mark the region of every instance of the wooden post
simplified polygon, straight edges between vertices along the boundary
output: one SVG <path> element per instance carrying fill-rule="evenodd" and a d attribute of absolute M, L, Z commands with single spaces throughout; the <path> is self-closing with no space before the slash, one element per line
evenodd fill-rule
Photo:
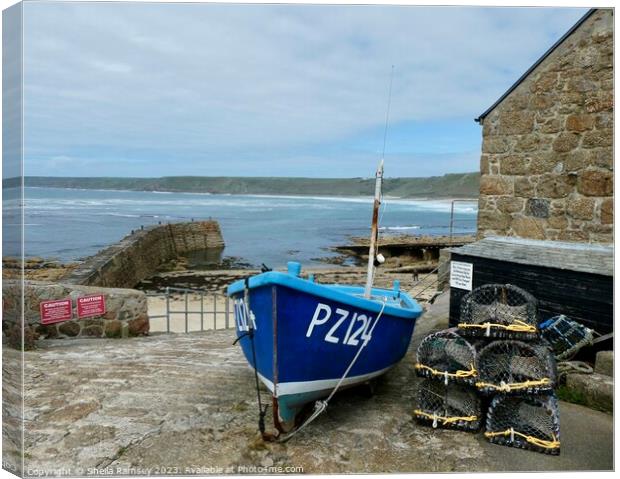
<path fill-rule="evenodd" d="M 383 172 L 383 161 L 382 159 L 376 172 L 375 192 L 374 199 L 372 219 L 368 262 L 367 279 L 364 294 L 364 298 L 370 298 L 373 280 L 376 256 L 377 256 L 378 242 L 378 218 L 381 201 L 381 195 Z"/>

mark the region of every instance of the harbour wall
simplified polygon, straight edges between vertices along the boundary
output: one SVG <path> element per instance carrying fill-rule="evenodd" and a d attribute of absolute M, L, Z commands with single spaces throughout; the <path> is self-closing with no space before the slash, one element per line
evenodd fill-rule
<path fill-rule="evenodd" d="M 153 226 L 134 231 L 119 242 L 103 250 L 89 258 L 76 269 L 63 279 L 64 282 L 82 285 L 121 288 L 131 288 L 154 273 L 164 264 L 189 252 L 214 248 L 224 248 L 224 242 L 218 222 L 213 220 L 178 223 Z"/>
<path fill-rule="evenodd" d="M 132 288 L 142 280 L 154 274 L 161 266 L 190 252 L 225 247 L 218 221 L 209 220 L 152 226 L 133 231 L 119 242 L 90 257 L 56 282 L 9 279 L 3 280 L 3 318 L 2 322 L 3 340 L 13 347 L 32 349 L 37 338 L 113 338 L 146 335 L 149 331 L 147 300 L 145 293 Z M 71 316 L 53 324 L 41 324 L 41 302 L 71 299 Z M 90 295 L 101 295 L 106 309 L 102 314 L 78 318 L 77 298 Z"/>
<path fill-rule="evenodd" d="M 31 349 L 37 338 L 73 338 L 77 337 L 98 338 L 115 338 L 145 335 L 149 333 L 149 322 L 145 292 L 130 289 L 94 287 L 62 283 L 50 283 L 34 281 L 4 280 L 3 285 L 3 334 L 11 346 L 21 347 L 21 337 L 23 333 L 25 349 Z M 51 324 L 41 324 L 41 302 L 71 299 L 71 319 Z M 91 295 L 102 295 L 106 311 L 102 314 L 78 319 L 77 298 Z M 23 331 L 22 328 L 22 305 L 23 307 Z"/>

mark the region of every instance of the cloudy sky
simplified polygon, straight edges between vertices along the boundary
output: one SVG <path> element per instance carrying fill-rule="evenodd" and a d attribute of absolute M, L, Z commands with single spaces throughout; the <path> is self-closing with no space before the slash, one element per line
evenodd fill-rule
<path fill-rule="evenodd" d="M 29 175 L 80 176 L 132 176 L 199 175 L 343 177 L 371 176 L 381 154 L 391 66 L 395 64 L 391 112 L 386 149 L 386 176 L 425 176 L 477 170 L 481 137 L 480 127 L 472 121 L 498 98 L 552 44 L 587 11 L 575 8 L 529 8 L 245 5 L 70 3 L 37 2 L 24 4 L 24 51 L 25 173 Z"/>

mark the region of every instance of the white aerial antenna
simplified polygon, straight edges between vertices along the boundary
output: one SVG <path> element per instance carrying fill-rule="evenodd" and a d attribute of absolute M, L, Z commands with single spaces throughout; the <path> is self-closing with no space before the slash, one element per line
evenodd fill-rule
<path fill-rule="evenodd" d="M 383 140 L 382 159 L 383 160 L 385 155 L 386 143 L 390 111 L 391 103 L 392 89 L 394 69 L 394 64 L 391 68 L 390 81 L 388 97 L 388 103 L 386 113 L 386 117 Z"/>
<path fill-rule="evenodd" d="M 381 203 L 382 193 L 383 169 L 390 110 L 394 67 L 392 64 L 389 91 L 383 142 L 383 149 L 380 163 L 376 172 L 375 190 L 371 228 L 371 232 L 367 274 L 367 279 L 364 292 L 364 298 L 370 298 L 374 276 L 374 271 L 376 266 L 384 261 L 383 257 L 377 254 L 378 248 L 378 223 L 379 211 Z"/>

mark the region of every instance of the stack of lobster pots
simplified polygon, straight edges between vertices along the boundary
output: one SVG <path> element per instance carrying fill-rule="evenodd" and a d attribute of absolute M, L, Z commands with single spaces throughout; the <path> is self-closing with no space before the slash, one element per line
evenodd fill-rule
<path fill-rule="evenodd" d="M 419 346 L 415 368 L 417 375 L 424 378 L 418 390 L 417 404 L 414 414 L 418 420 L 433 427 L 451 428 L 474 432 L 484 429 L 484 435 L 490 442 L 556 455 L 560 453 L 559 414 L 554 388 L 557 380 L 555 359 L 549 346 L 540 335 L 537 302 L 533 296 L 516 286 L 503 284 L 488 284 L 473 290 L 461 299 L 459 327 L 444 330 L 428 335 Z"/>

